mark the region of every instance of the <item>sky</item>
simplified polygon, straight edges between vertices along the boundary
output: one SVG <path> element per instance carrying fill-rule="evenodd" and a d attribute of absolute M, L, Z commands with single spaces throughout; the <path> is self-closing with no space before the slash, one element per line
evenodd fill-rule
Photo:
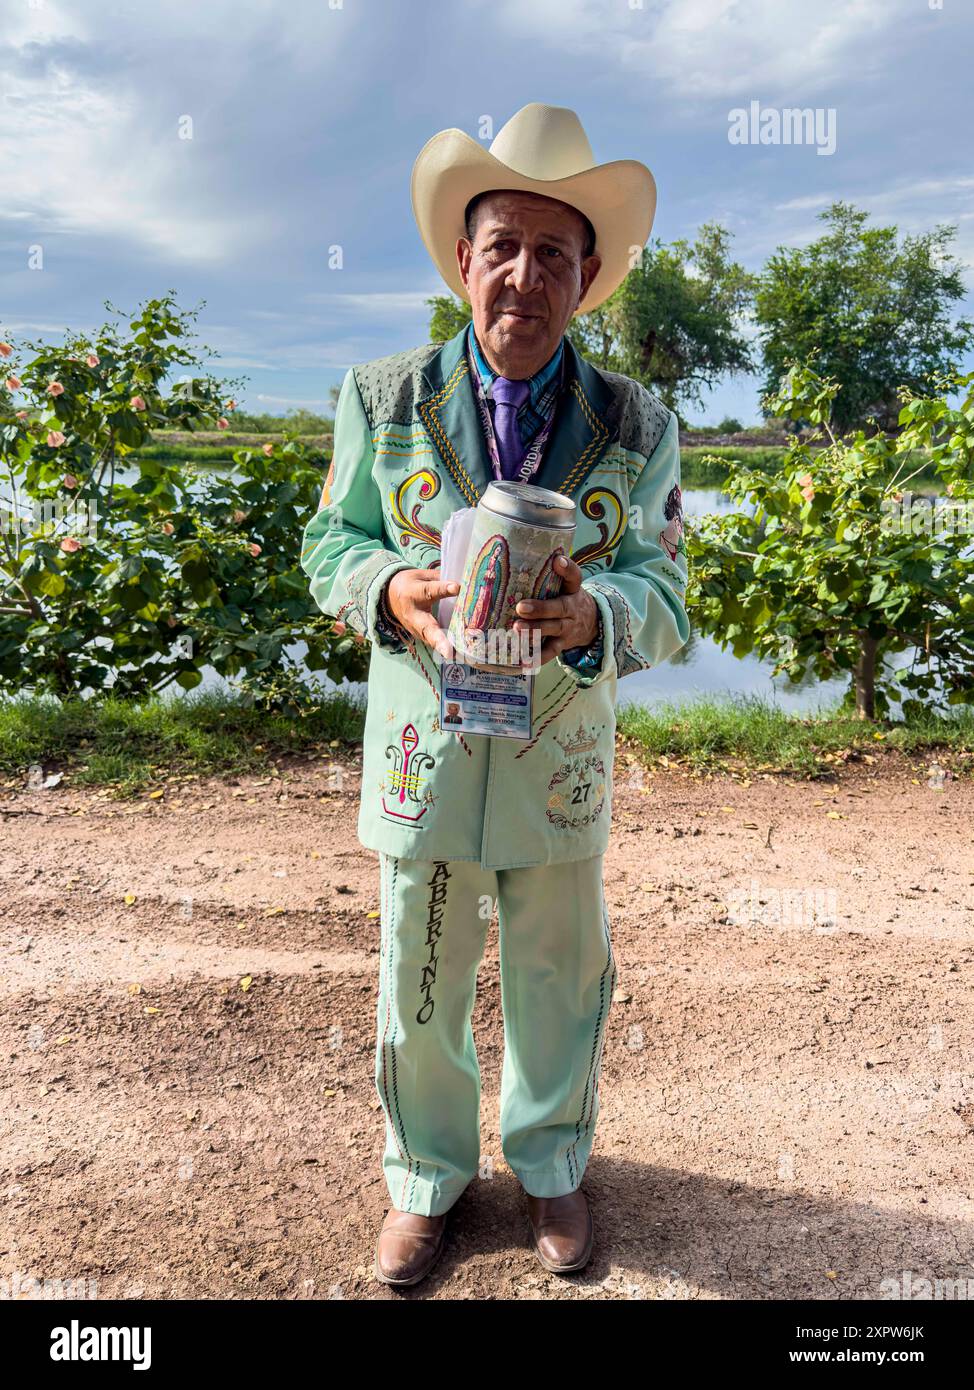
<path fill-rule="evenodd" d="M 172 288 L 183 306 L 204 302 L 198 325 L 201 339 L 219 354 L 211 369 L 248 380 L 236 399 L 251 411 L 328 410 L 330 392 L 351 365 L 428 342 L 428 297 L 446 292 L 412 219 L 408 180 L 418 151 L 435 132 L 456 126 L 476 139 L 534 100 L 577 111 L 599 163 L 631 157 L 650 166 L 659 192 L 652 237 L 693 239 L 703 222 L 727 226 L 734 257 L 755 271 L 778 246 L 802 246 L 822 234 L 821 211 L 840 197 L 910 234 L 953 223 L 970 293 L 958 312 L 974 311 L 974 86 L 970 79 L 974 26 L 973 0 L 544 0 L 167 0 L 164 5 L 93 0 L 0 0 L 0 333 L 56 340 L 65 329 L 92 330 L 105 319 L 105 299 L 127 310 Z M 799 144 L 731 143 L 731 112 L 808 107 L 820 114 L 822 140 Z M 759 378 L 725 377 L 688 416 L 692 423 L 759 419 Z"/>

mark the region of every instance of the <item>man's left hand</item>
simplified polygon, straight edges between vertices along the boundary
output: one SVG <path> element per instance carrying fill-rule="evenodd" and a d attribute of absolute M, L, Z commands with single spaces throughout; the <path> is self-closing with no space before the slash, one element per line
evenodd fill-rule
<path fill-rule="evenodd" d="M 538 629 L 542 636 L 540 659 L 542 666 L 565 650 L 590 644 L 598 635 L 598 607 L 592 596 L 582 588 L 582 571 L 569 557 L 561 556 L 554 561 L 556 570 L 562 575 L 562 590 L 556 597 L 545 600 L 521 600 L 516 607 L 517 619 L 514 624 L 514 630 L 527 633 Z"/>

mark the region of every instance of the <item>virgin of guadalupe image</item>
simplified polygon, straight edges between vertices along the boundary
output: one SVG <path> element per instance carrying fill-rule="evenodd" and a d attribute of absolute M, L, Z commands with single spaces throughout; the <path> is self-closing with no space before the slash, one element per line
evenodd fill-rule
<path fill-rule="evenodd" d="M 554 569 L 554 560 L 565 553 L 563 546 L 559 546 L 547 557 L 538 574 L 531 597 L 544 600 L 557 596 L 561 587 L 561 577 Z"/>
<path fill-rule="evenodd" d="M 466 626 L 485 630 L 500 623 L 493 622 L 502 612 L 502 603 L 507 586 L 510 567 L 509 553 L 506 539 L 500 535 L 488 539 L 483 546 L 473 569 L 464 619 Z"/>
<path fill-rule="evenodd" d="M 664 517 L 667 523 L 660 535 L 660 541 L 667 551 L 671 560 L 675 560 L 678 552 L 685 549 L 683 542 L 683 525 L 682 494 L 679 485 L 674 485 L 667 497 L 664 509 Z"/>

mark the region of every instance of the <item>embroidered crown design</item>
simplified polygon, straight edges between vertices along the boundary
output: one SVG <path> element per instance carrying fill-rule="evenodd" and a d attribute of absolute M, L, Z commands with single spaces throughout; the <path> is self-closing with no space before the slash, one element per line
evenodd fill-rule
<path fill-rule="evenodd" d="M 555 735 L 556 740 L 562 748 L 566 756 L 570 756 L 590 750 L 596 746 L 597 739 L 594 734 L 588 734 L 580 723 L 574 734 L 570 734 L 566 740 Z"/>

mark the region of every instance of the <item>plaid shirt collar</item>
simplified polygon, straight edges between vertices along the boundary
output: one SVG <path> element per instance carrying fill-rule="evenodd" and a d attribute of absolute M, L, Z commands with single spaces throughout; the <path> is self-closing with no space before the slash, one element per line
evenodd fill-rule
<path fill-rule="evenodd" d="M 561 369 L 564 356 L 564 340 L 562 339 L 552 357 L 529 381 L 529 395 L 527 401 L 518 409 L 518 420 L 522 441 L 527 444 L 538 431 L 554 407 L 561 387 Z M 486 397 L 492 400 L 492 385 L 498 375 L 485 360 L 471 322 L 468 334 Z"/>

